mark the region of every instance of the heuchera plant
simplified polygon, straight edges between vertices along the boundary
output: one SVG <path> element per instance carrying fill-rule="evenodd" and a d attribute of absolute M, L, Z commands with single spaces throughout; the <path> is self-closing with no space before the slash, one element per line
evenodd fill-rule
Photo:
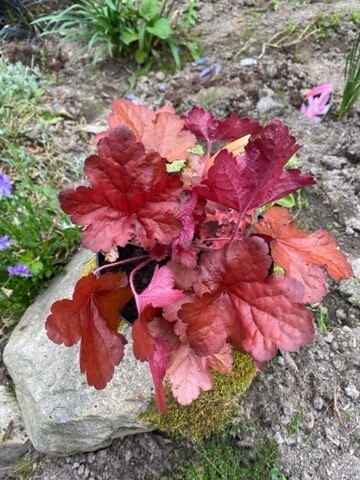
<path fill-rule="evenodd" d="M 297 170 L 283 168 L 300 147 L 280 120 L 273 120 L 263 127 L 256 121 L 233 115 L 221 121 L 195 105 L 186 116 L 179 117 L 169 105 L 154 111 L 126 100 L 114 100 L 109 121 L 109 129 L 96 137 L 98 153 L 86 159 L 84 169 L 89 184 L 60 192 L 61 206 L 75 224 L 81 226 L 84 247 L 104 254 L 114 262 L 98 268 L 77 282 L 72 299 L 56 301 L 46 322 L 47 335 L 53 342 L 70 346 L 80 342 L 80 370 L 85 373 L 88 383 L 98 389 L 104 388 L 113 376 L 115 366 L 121 362 L 127 341 L 118 329 L 120 319 L 119 310 L 135 299 L 137 314 L 132 328 L 133 348 L 136 359 L 149 364 L 159 410 L 165 410 L 164 382 L 168 383 L 174 396 L 181 405 L 190 404 L 202 391 L 212 388 L 211 369 L 230 375 L 232 366 L 231 348 L 249 355 L 259 367 L 274 356 L 278 349 L 293 351 L 312 341 L 314 333 L 310 312 L 303 304 L 320 302 L 325 294 L 325 271 L 335 280 L 350 277 L 352 268 L 327 231 L 323 230 L 308 233 L 298 229 L 291 214 L 284 208 L 273 206 L 273 202 L 304 186 L 314 184 L 314 178 Z M 131 244 L 144 254 L 118 260 L 122 248 Z M 152 277 L 146 286 L 139 287 L 137 280 L 151 264 Z M 283 274 L 274 274 L 275 266 L 283 268 Z M 121 270 L 131 265 L 128 276 Z"/>

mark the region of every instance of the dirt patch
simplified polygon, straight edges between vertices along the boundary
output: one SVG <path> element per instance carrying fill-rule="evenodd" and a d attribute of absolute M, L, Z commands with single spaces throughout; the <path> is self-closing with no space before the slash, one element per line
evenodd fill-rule
<path fill-rule="evenodd" d="M 227 0 L 214 2 L 200 2 L 200 21 L 195 30 L 210 64 L 221 63 L 221 72 L 198 78 L 202 67 L 190 63 L 183 70 L 172 75 L 155 72 L 140 78 L 133 93 L 144 103 L 154 107 L 170 100 L 181 112 L 198 103 L 221 117 L 234 112 L 264 121 L 277 116 L 284 121 L 303 147 L 297 155 L 300 167 L 316 177 L 318 184 L 304 192 L 309 204 L 298 213 L 301 224 L 310 229 L 321 227 L 331 229 L 341 248 L 354 260 L 360 257 L 359 227 L 360 209 L 359 141 L 360 111 L 359 103 L 341 123 L 335 119 L 343 84 L 343 68 L 350 43 L 355 35 L 355 28 L 343 11 L 357 7 L 357 2 L 309 2 L 295 8 L 295 2 L 281 2 L 280 10 L 273 10 L 269 1 L 243 1 L 234 3 Z M 254 382 L 242 402 L 243 413 L 238 426 L 233 427 L 240 449 L 251 449 L 257 437 L 275 438 L 280 452 L 279 468 L 289 480 L 354 480 L 360 476 L 359 448 L 360 442 L 360 388 L 358 370 L 360 351 L 359 311 L 341 296 L 337 286 L 331 284 L 330 292 L 323 303 L 328 310 L 327 331 L 318 333 L 314 343 L 294 354 L 280 354 Z M 127 62 L 116 64 L 105 62 L 97 70 L 91 66 L 89 57 L 84 57 L 75 65 L 70 62 L 76 52 L 75 46 L 62 51 L 66 58 L 57 72 L 58 83 L 48 88 L 49 108 L 65 108 L 73 118 L 65 120 L 57 129 L 57 139 L 67 160 L 67 177 L 74 178 L 73 162 L 82 160 L 91 148 L 89 143 L 96 127 L 104 123 L 104 115 L 114 96 L 122 96 L 129 91 Z M 116 440 L 111 447 L 98 452 L 56 459 L 33 454 L 33 471 L 28 478 L 47 479 L 127 479 L 160 478 L 163 473 L 171 470 L 171 461 L 182 462 L 186 442 L 173 441 L 162 435 L 151 433 Z M 325 39 L 313 35 L 305 41 L 283 49 L 267 47 L 261 59 L 256 58 L 261 53 L 263 44 L 284 26 L 289 18 L 304 28 L 309 20 L 322 13 L 330 14 L 338 10 L 342 15 L 340 24 L 325 31 Z M 312 120 L 301 116 L 298 109 L 305 91 L 323 82 L 332 82 L 335 92 L 334 104 L 330 113 L 323 123 L 315 125 Z M 270 98 L 278 105 L 268 103 L 267 111 L 259 109 L 260 100 Z M 258 63 L 246 66 L 242 60 L 247 57 L 254 58 Z M 252 38 L 253 43 L 238 54 Z"/>

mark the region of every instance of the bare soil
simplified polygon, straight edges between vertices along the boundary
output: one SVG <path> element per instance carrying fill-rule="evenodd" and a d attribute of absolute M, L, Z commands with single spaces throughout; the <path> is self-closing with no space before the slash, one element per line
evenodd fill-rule
<path fill-rule="evenodd" d="M 335 118 L 344 83 L 343 72 L 346 56 L 357 29 L 346 16 L 352 9 L 359 8 L 358 1 L 315 1 L 309 2 L 281 1 L 279 10 L 273 9 L 276 2 L 257 0 L 237 1 L 219 0 L 199 3 L 199 22 L 194 34 L 201 43 L 209 64 L 221 63 L 221 72 L 198 78 L 202 68 L 190 62 L 180 71 L 170 75 L 167 63 L 145 77 L 140 78 L 133 93 L 145 104 L 156 107 L 170 100 L 182 113 L 195 103 L 211 110 L 219 117 L 234 113 L 265 121 L 276 116 L 285 122 L 303 147 L 298 154 L 299 165 L 305 171 L 313 174 L 319 183 L 303 192 L 309 204 L 300 210 L 299 219 L 303 226 L 309 228 L 330 228 L 341 248 L 354 261 L 360 258 L 360 201 L 360 151 L 359 147 L 360 105 L 355 106 L 347 117 L 340 121 Z M 323 303 L 328 309 L 326 334 L 318 330 L 314 343 L 293 354 L 281 353 L 255 380 L 241 403 L 241 414 L 232 429 L 238 440 L 239 449 L 251 449 L 257 439 L 266 437 L 277 441 L 279 451 L 278 467 L 288 480 L 355 480 L 360 478 L 360 378 L 359 374 L 360 340 L 359 308 L 348 301 L 349 293 L 329 282 L 330 292 Z M 70 181 L 74 179 L 73 158 L 82 159 L 88 154 L 91 137 L 98 126 L 105 123 L 104 117 L 113 97 L 122 96 L 129 92 L 128 76 L 133 63 L 125 61 L 119 63 L 105 62 L 95 69 L 91 64 L 91 56 L 87 55 L 73 62 L 76 52 L 76 45 L 60 50 L 56 44 L 33 44 L 33 62 L 43 62 L 43 67 L 54 72 L 59 82 L 48 88 L 49 108 L 56 112 L 63 108 L 73 117 L 55 126 L 60 150 L 68 160 L 67 175 Z M 171 440 L 161 433 L 149 433 L 116 440 L 111 447 L 97 452 L 62 458 L 49 458 L 32 452 L 31 459 L 33 466 L 28 478 L 46 480 L 109 479 L 126 480 L 159 479 L 166 474 L 171 478 L 171 465 L 189 457 L 191 449 L 187 442 Z M 329 15 L 337 10 L 342 17 L 338 25 L 326 27 L 322 38 L 315 34 L 293 45 L 278 49 L 265 44 L 273 36 L 284 29 L 290 19 L 298 25 L 299 34 L 313 20 L 323 13 Z M 304 93 L 313 86 L 330 81 L 334 88 L 334 101 L 329 114 L 321 124 L 314 124 L 311 119 L 300 115 L 299 109 Z M 19 44 L 5 46 L 4 51 L 12 59 L 22 53 Z M 247 57 L 256 58 L 257 64 L 245 66 L 242 60 Z M 7 478 L 19 478 L 13 465 L 7 472 Z M 43 48 L 47 51 L 46 61 L 38 59 Z M 291 43 L 297 37 L 291 36 L 283 43 Z"/>

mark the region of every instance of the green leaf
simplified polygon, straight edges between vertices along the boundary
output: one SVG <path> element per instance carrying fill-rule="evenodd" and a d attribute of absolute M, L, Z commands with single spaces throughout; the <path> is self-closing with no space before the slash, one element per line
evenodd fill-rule
<path fill-rule="evenodd" d="M 24 264 L 27 266 L 29 266 L 33 261 L 33 253 L 28 251 L 27 251 L 20 257 L 19 262 L 20 263 Z"/>
<path fill-rule="evenodd" d="M 40 261 L 34 261 L 29 267 L 30 272 L 34 275 L 37 275 L 43 270 L 44 266 L 42 262 Z"/>
<path fill-rule="evenodd" d="M 169 173 L 178 172 L 186 165 L 186 161 L 184 160 L 177 160 L 169 164 L 166 164 L 166 171 Z"/>
<path fill-rule="evenodd" d="M 147 53 L 145 51 L 141 50 L 137 50 L 135 53 L 135 60 L 138 64 L 142 64 L 146 61 L 147 57 Z"/>
<path fill-rule="evenodd" d="M 194 61 L 195 61 L 201 58 L 202 57 L 202 53 L 200 44 L 198 42 L 194 41 L 195 42 L 188 42 L 186 45 Z"/>
<path fill-rule="evenodd" d="M 161 39 L 165 40 L 169 38 L 171 34 L 171 29 L 169 21 L 167 19 L 162 18 L 158 20 L 157 20 L 152 27 L 148 27 L 146 28 L 147 32 L 148 32 Z"/>
<path fill-rule="evenodd" d="M 180 57 L 178 52 L 178 48 L 174 41 L 170 38 L 168 40 L 167 38 L 167 43 L 169 46 L 175 62 L 177 68 L 181 69 L 181 62 Z"/>
<path fill-rule="evenodd" d="M 205 152 L 203 147 L 199 144 L 195 145 L 195 146 L 188 149 L 188 152 L 201 156 L 204 155 Z"/>
<path fill-rule="evenodd" d="M 288 161 L 285 166 L 284 168 L 287 169 L 291 169 L 296 168 L 298 164 L 296 155 L 294 154 Z"/>
<path fill-rule="evenodd" d="M 275 204 L 289 209 L 295 206 L 295 199 L 292 193 L 276 201 Z"/>
<path fill-rule="evenodd" d="M 160 14 L 160 10 L 158 6 L 158 1 L 156 0 L 142 0 L 139 10 L 140 16 L 146 20 L 150 21 L 154 19 L 156 16 Z"/>
<path fill-rule="evenodd" d="M 127 45 L 128 45 L 133 42 L 138 40 L 139 38 L 139 34 L 135 31 L 132 29 L 128 28 L 124 30 L 120 38 L 123 43 Z"/>

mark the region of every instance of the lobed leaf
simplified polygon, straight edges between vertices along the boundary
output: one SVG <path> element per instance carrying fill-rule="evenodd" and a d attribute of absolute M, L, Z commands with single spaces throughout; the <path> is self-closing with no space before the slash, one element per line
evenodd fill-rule
<path fill-rule="evenodd" d="M 256 121 L 251 120 L 248 118 L 240 118 L 234 114 L 223 120 L 216 120 L 212 113 L 206 111 L 194 105 L 187 115 L 181 117 L 185 123 L 185 128 L 191 132 L 200 140 L 205 140 L 211 143 L 215 141 L 234 141 L 241 137 L 249 134 L 252 135 L 258 134 L 262 129 L 261 125 Z"/>
<path fill-rule="evenodd" d="M 109 132 L 109 137 L 102 140 L 98 147 L 99 153 L 88 158 L 85 163 L 85 173 L 91 187 L 80 186 L 76 189 L 66 189 L 61 192 L 59 198 L 63 210 L 70 215 L 72 222 L 83 227 L 83 243 L 85 247 L 95 252 L 102 250 L 106 252 L 117 246 L 124 246 L 130 241 L 135 241 L 144 248 L 149 250 L 154 247 L 156 242 L 169 245 L 180 232 L 181 222 L 172 214 L 180 205 L 179 194 L 181 190 L 181 181 L 178 175 L 167 175 L 165 161 L 156 153 L 146 153 L 143 145 L 137 142 L 133 133 L 127 127 L 119 127 Z"/>
<path fill-rule="evenodd" d="M 137 140 L 142 143 L 147 151 L 152 150 L 159 153 L 161 157 L 166 158 L 169 163 L 179 159 L 187 158 L 188 154 L 187 150 L 195 145 L 196 139 L 194 135 L 184 129 L 184 121 L 178 116 L 174 112 L 173 108 L 168 105 L 158 110 L 154 111 L 145 106 L 137 105 L 128 100 L 122 99 L 115 99 L 111 107 L 112 112 L 109 118 L 109 123 L 110 129 L 120 126 L 126 126 L 133 132 Z M 108 130 L 94 137 L 97 144 L 101 139 L 108 136 L 110 130 Z"/>
<path fill-rule="evenodd" d="M 86 373 L 87 382 L 97 389 L 103 389 L 112 378 L 114 371 L 114 366 L 121 362 L 124 352 L 124 346 L 127 342 L 124 336 L 117 332 L 119 321 L 119 309 L 126 304 L 132 295 L 131 290 L 127 285 L 127 276 L 120 272 L 116 274 L 107 273 L 97 278 L 92 272 L 78 281 L 75 287 L 72 299 L 59 300 L 52 305 L 51 312 L 46 321 L 45 327 L 49 338 L 54 342 L 59 344 L 63 343 L 67 346 L 72 346 L 80 341 L 80 369 L 82 373 Z"/>
<path fill-rule="evenodd" d="M 203 254 L 200 263 L 200 278 L 208 289 L 207 293 L 197 297 L 193 302 L 183 305 L 179 313 L 180 320 L 188 324 L 187 333 L 190 345 L 196 353 L 204 356 L 219 352 L 227 341 L 241 352 L 249 354 L 257 362 L 268 360 L 280 349 L 292 351 L 311 341 L 313 337 L 313 328 L 310 314 L 306 308 L 300 305 L 304 292 L 301 284 L 295 280 L 268 274 L 272 261 L 265 241 L 259 238 L 245 238 L 219 250 Z"/>
<path fill-rule="evenodd" d="M 351 266 L 343 253 L 338 249 L 334 240 L 326 230 L 320 229 L 309 234 L 299 229 L 295 224 L 294 219 L 286 209 L 279 207 L 273 207 L 264 212 L 254 228 L 255 233 L 266 236 L 270 242 L 271 254 L 275 262 L 285 270 L 285 276 L 296 279 L 304 285 L 305 292 L 302 301 L 310 303 L 319 303 L 326 294 L 324 268 L 329 274 L 335 281 L 351 277 L 352 272 Z"/>
<path fill-rule="evenodd" d="M 154 354 L 155 342 L 147 324 L 155 318 L 158 309 L 177 302 L 183 296 L 183 292 L 174 288 L 174 277 L 172 272 L 165 266 L 160 268 L 156 268 L 150 283 L 146 289 L 139 295 L 135 294 L 135 298 L 139 316 L 134 323 L 132 328 L 133 346 L 134 353 L 136 358 L 141 361 L 145 361 L 151 359 Z"/>
<path fill-rule="evenodd" d="M 204 179 L 199 186 L 195 186 L 194 190 L 198 196 L 236 210 L 241 218 L 247 211 L 264 205 L 269 202 L 282 198 L 297 189 L 315 182 L 311 175 L 303 174 L 297 169 L 282 170 L 286 163 L 300 147 L 295 142 L 295 138 L 289 134 L 288 128 L 278 120 L 274 120 L 264 127 L 259 138 L 251 141 L 245 146 L 245 154 L 237 157 L 224 149 L 216 157 L 213 165 L 208 172 L 208 178 Z"/>

